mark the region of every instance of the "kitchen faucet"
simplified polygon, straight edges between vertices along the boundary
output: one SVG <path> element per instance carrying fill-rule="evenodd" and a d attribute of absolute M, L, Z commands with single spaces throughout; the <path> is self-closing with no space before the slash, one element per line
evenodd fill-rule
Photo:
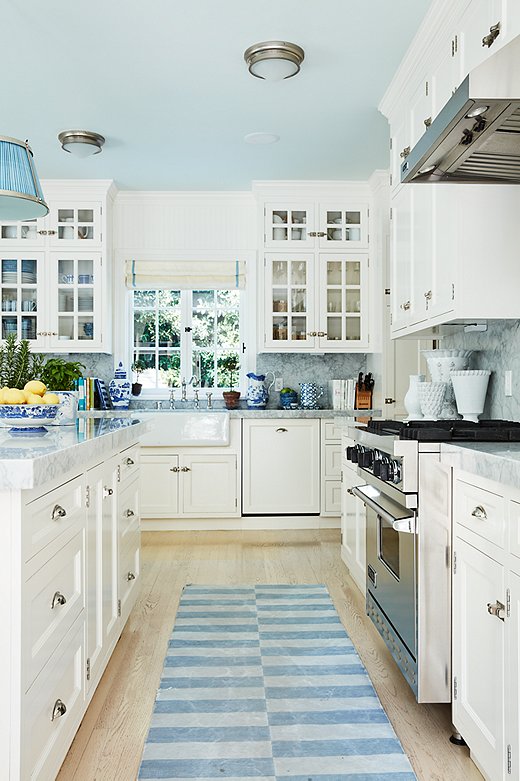
<path fill-rule="evenodd" d="M 182 377 L 181 386 L 182 391 L 181 396 L 181 400 L 182 404 L 187 402 L 186 391 L 186 382 L 185 377 Z"/>
<path fill-rule="evenodd" d="M 207 400 L 207 408 L 208 410 L 212 410 L 213 409 L 212 402 L 212 395 L 214 395 L 210 392 L 206 392 Z"/>
<path fill-rule="evenodd" d="M 200 407 L 199 398 L 199 392 L 196 388 L 194 391 L 194 409 L 197 409 L 197 411 Z"/>
<path fill-rule="evenodd" d="M 174 395 L 175 391 L 175 387 L 171 385 L 170 389 L 169 400 L 169 408 L 173 410 L 175 409 L 175 399 Z"/>

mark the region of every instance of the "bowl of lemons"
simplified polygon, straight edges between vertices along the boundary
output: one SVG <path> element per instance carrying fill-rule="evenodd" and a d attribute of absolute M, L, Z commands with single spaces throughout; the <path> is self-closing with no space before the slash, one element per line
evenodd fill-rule
<path fill-rule="evenodd" d="M 0 389 L 0 426 L 10 426 L 10 433 L 15 434 L 21 433 L 26 434 L 42 434 L 48 432 L 43 423 L 51 423 L 56 417 L 60 404 L 60 399 L 55 393 L 47 393 L 46 385 L 38 380 L 32 380 L 25 385 L 23 389 L 5 387 Z"/>

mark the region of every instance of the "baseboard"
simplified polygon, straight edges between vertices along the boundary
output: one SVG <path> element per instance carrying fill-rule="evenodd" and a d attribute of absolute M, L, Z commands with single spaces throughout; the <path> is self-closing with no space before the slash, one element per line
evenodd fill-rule
<path fill-rule="evenodd" d="M 296 529 L 335 529 L 340 528 L 340 518 L 315 516 L 250 516 L 235 518 L 201 518 L 141 519 L 141 531 L 209 531 L 232 530 L 273 530 Z"/>

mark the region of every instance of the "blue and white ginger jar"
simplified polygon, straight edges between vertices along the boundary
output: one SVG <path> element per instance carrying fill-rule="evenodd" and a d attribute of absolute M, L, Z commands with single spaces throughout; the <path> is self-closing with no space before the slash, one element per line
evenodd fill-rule
<path fill-rule="evenodd" d="M 128 378 L 122 362 L 120 362 L 115 372 L 114 377 L 109 384 L 109 394 L 113 407 L 119 409 L 128 409 L 129 407 L 131 392 L 131 384 Z"/>

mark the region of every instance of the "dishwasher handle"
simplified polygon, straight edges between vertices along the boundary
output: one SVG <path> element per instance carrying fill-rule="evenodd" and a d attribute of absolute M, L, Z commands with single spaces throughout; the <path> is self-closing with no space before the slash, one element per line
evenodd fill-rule
<path fill-rule="evenodd" d="M 415 534 L 416 530 L 416 521 L 415 514 L 410 512 L 407 508 L 400 509 L 398 505 L 392 502 L 392 511 L 390 511 L 377 502 L 371 497 L 366 494 L 362 489 L 370 487 L 366 486 L 353 487 L 350 493 L 358 498 L 369 508 L 391 525 L 395 531 L 405 533 Z"/>

